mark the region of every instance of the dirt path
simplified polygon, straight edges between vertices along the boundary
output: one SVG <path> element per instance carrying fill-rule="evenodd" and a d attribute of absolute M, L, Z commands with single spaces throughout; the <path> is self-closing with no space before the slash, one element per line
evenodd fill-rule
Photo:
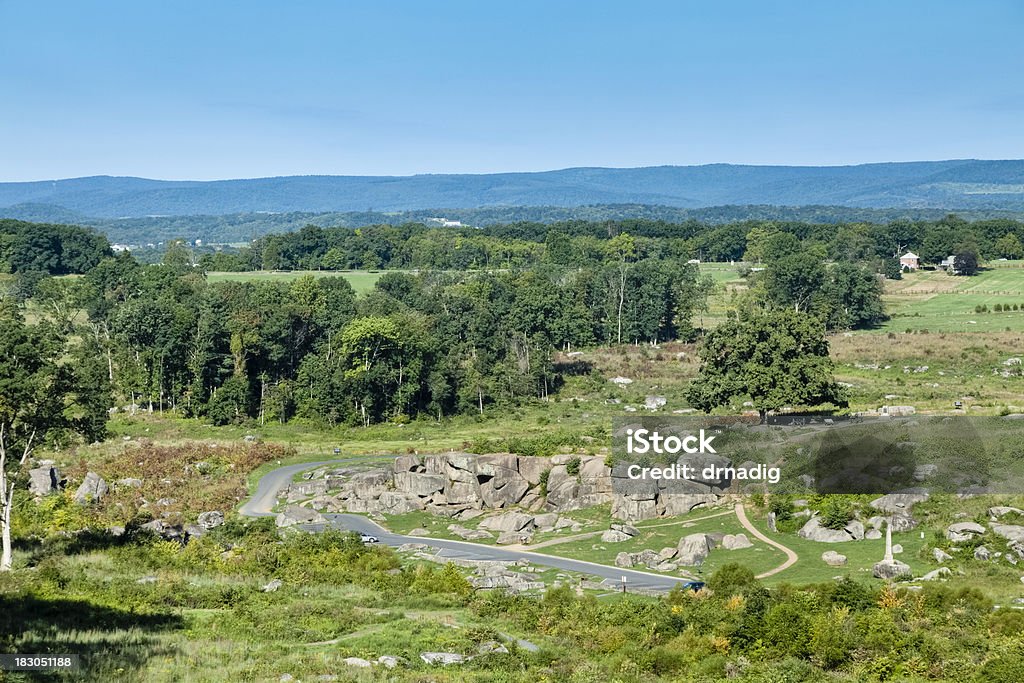
<path fill-rule="evenodd" d="M 748 519 L 745 513 L 744 506 L 738 502 L 735 508 L 735 512 L 742 526 L 746 529 L 754 536 L 765 543 L 782 551 L 787 556 L 787 560 L 782 564 L 775 568 L 756 576 L 756 578 L 761 579 L 769 577 L 785 570 L 797 562 L 799 558 L 796 552 L 769 538 L 756 528 Z"/>

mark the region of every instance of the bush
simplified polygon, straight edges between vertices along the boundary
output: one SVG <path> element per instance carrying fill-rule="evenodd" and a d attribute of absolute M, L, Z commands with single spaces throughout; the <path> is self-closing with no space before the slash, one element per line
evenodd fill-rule
<path fill-rule="evenodd" d="M 827 528 L 835 530 L 842 529 L 853 518 L 853 512 L 851 504 L 842 498 L 837 496 L 828 496 L 825 500 L 821 508 L 821 525 Z"/>
<path fill-rule="evenodd" d="M 735 563 L 729 563 L 717 570 L 708 580 L 708 586 L 717 596 L 726 597 L 742 592 L 746 588 L 756 583 L 753 572 L 746 566 Z"/>
<path fill-rule="evenodd" d="M 579 475 L 581 467 L 581 458 L 578 456 L 573 456 L 566 464 L 566 469 L 567 473 L 571 476 L 575 476 Z"/>

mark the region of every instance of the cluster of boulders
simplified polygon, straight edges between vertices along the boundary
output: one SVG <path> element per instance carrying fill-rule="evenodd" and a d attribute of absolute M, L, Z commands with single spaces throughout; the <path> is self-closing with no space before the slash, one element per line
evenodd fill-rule
<path fill-rule="evenodd" d="M 666 547 L 658 551 L 647 549 L 632 553 L 622 552 L 616 556 L 614 565 L 625 568 L 643 566 L 657 571 L 670 572 L 683 567 L 698 567 L 702 565 L 713 548 L 720 546 L 726 550 L 737 550 L 752 547 L 752 543 L 745 534 L 695 533 L 681 538 L 675 547 Z"/>
<path fill-rule="evenodd" d="M 421 543 L 408 543 L 397 547 L 400 553 L 411 553 L 414 558 L 442 564 L 450 563 L 459 567 L 473 570 L 474 574 L 468 579 L 475 589 L 494 589 L 499 588 L 514 593 L 544 589 L 545 583 L 534 578 L 533 573 L 537 571 L 528 560 L 506 561 L 480 560 L 439 556 L 436 549 Z"/>
<path fill-rule="evenodd" d="M 613 517 L 628 521 L 683 514 L 697 507 L 715 505 L 729 485 L 726 481 L 697 482 L 668 480 L 635 480 L 628 477 L 625 465 L 610 468 L 600 456 L 555 455 L 549 458 L 501 454 L 478 455 L 452 452 L 425 456 L 411 455 L 396 457 L 390 468 L 359 471 L 348 468 L 314 470 L 308 480 L 292 483 L 280 495 L 288 503 L 302 502 L 320 513 L 345 511 L 368 514 L 398 514 L 421 510 L 462 522 L 481 515 L 486 510 L 516 507 L 535 513 L 557 513 L 610 503 Z M 718 464 L 729 465 L 728 461 L 721 458 Z"/>
<path fill-rule="evenodd" d="M 856 540 L 877 540 L 882 538 L 882 529 L 885 524 L 891 524 L 893 532 L 909 531 L 919 524 L 911 515 L 911 509 L 916 503 L 928 500 L 929 494 L 925 491 L 916 489 L 905 492 L 888 494 L 871 501 L 870 506 L 885 515 L 875 515 L 863 521 L 852 519 L 840 529 L 832 529 L 825 526 L 819 515 L 805 507 L 807 501 L 796 501 L 806 508 L 796 514 L 809 517 L 807 521 L 797 533 L 801 537 L 810 540 L 827 543 L 835 543 Z"/>

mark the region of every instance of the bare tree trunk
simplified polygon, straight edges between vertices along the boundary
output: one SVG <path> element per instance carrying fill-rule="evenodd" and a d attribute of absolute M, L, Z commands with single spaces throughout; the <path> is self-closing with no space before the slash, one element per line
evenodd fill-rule
<path fill-rule="evenodd" d="M 2 535 L 2 555 L 0 555 L 0 571 L 10 571 L 13 563 L 11 528 L 11 519 L 15 486 L 13 481 L 9 481 L 7 473 L 6 424 L 0 422 L 0 535 Z M 28 440 L 19 463 L 19 467 L 24 465 L 30 455 L 35 434 L 34 430 Z"/>

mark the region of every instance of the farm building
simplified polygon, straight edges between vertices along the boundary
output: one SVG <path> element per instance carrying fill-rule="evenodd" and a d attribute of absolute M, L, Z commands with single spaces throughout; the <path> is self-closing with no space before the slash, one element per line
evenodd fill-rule
<path fill-rule="evenodd" d="M 912 252 L 909 251 L 900 257 L 900 267 L 904 270 L 917 270 L 920 266 L 920 260 L 918 256 Z"/>

